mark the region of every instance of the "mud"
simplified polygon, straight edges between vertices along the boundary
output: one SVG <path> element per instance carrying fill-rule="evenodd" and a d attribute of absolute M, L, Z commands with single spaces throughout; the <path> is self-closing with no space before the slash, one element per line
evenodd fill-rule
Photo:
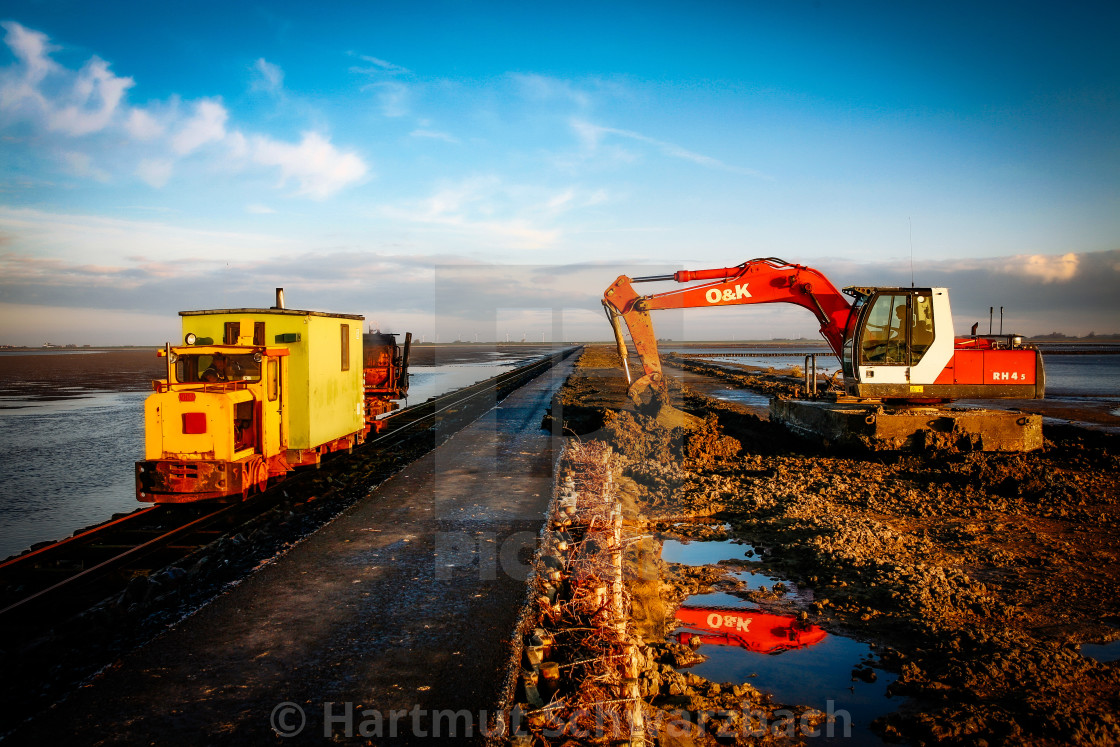
<path fill-rule="evenodd" d="M 1120 600 L 1113 592 L 1120 578 L 1120 437 L 1051 423 L 1044 427 L 1045 447 L 1030 454 L 962 453 L 849 453 L 789 436 L 780 426 L 750 415 L 742 406 L 720 402 L 680 387 L 673 403 L 707 422 L 700 434 L 677 433 L 627 409 L 622 376 L 609 349 L 591 348 L 554 404 L 554 415 L 583 440 L 606 440 L 622 457 L 617 483 L 630 497 L 635 531 L 682 533 L 681 521 L 718 520 L 718 532 L 702 522 L 700 533 L 724 532 L 758 550 L 751 567 L 812 592 L 796 601 L 808 624 L 873 643 L 877 655 L 869 667 L 899 675 L 889 690 L 899 708 L 872 726 L 881 738 L 915 744 L 1106 744 L 1120 742 L 1120 663 L 1095 661 L 1078 653 L 1080 643 L 1102 643 L 1120 638 Z M 677 606 L 687 595 L 720 589 L 763 606 L 790 603 L 736 586 L 727 565 L 691 567 L 663 564 L 648 546 L 630 552 L 630 585 L 651 661 L 663 663 L 684 652 L 663 640 Z M 742 683 L 709 683 L 689 674 L 681 681 L 652 663 L 643 674 L 645 700 L 652 708 L 683 707 L 692 715 L 767 702 L 765 693 L 741 699 Z M 760 737 L 743 730 L 728 732 L 709 722 L 661 744 L 747 743 Z M 773 723 L 764 739 L 814 741 L 786 720 Z M 806 704 L 785 704 L 796 721 Z M 782 383 L 762 381 L 758 389 Z"/>

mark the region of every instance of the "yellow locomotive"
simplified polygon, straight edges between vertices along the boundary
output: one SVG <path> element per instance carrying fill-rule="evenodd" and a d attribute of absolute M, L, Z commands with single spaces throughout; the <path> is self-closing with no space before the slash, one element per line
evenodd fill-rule
<path fill-rule="evenodd" d="M 158 353 L 167 360 L 167 377 L 153 382 L 155 392 L 145 401 L 145 459 L 136 464 L 137 499 L 142 502 L 177 503 L 251 494 L 299 466 L 316 465 L 326 453 L 352 449 L 381 424 L 377 417 L 393 409 L 407 391 L 408 336 L 403 353 L 392 335 L 365 335 L 371 349 L 363 349 L 362 316 L 284 309 L 282 289 L 277 289 L 277 305 L 268 309 L 228 309 L 181 312 L 184 345 L 167 345 Z"/>

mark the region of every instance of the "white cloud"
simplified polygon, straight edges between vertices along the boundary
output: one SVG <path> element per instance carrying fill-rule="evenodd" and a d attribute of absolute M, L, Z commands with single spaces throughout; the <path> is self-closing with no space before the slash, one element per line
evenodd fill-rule
<path fill-rule="evenodd" d="M 169 159 L 143 159 L 136 169 L 137 176 L 149 185 L 155 188 L 162 188 L 169 182 L 175 164 Z"/>
<path fill-rule="evenodd" d="M 73 174 L 105 183 L 110 180 L 109 174 L 103 170 L 93 165 L 91 156 L 85 153 L 74 151 L 65 151 L 58 154 L 61 160 Z"/>
<path fill-rule="evenodd" d="M 351 66 L 350 72 L 367 76 L 372 81 L 361 88 L 365 91 L 373 91 L 384 116 L 393 118 L 404 116 L 409 113 L 412 90 L 407 84 L 400 82 L 397 76 L 408 76 L 412 71 L 407 68 L 382 59 L 366 55 L 361 55 L 351 52 L 351 55 L 364 61 L 369 66 Z"/>
<path fill-rule="evenodd" d="M 260 90 L 275 94 L 281 91 L 283 84 L 284 74 L 282 69 L 277 65 L 270 63 L 263 58 L 259 58 L 253 67 L 255 75 L 251 85 L 252 90 Z"/>
<path fill-rule="evenodd" d="M 280 167 L 283 180 L 294 179 L 301 185 L 297 193 L 316 199 L 325 199 L 341 189 L 362 179 L 368 171 L 367 166 L 356 153 L 340 151 L 321 135 L 308 131 L 299 144 L 284 143 L 264 136 L 255 136 L 251 142 L 251 159 L 258 164 Z"/>
<path fill-rule="evenodd" d="M 398 73 L 403 74 L 412 73 L 409 69 L 382 59 L 366 55 L 355 55 L 360 59 L 372 65 L 374 67 L 360 67 L 356 66 L 351 68 L 352 72 L 367 74 L 383 74 L 387 73 L 396 74 Z"/>
<path fill-rule="evenodd" d="M 553 190 L 521 185 L 508 185 L 496 176 L 475 176 L 458 182 L 441 184 L 428 198 L 386 207 L 380 210 L 386 217 L 441 229 L 453 230 L 465 239 L 476 240 L 490 249 L 501 247 L 516 249 L 542 249 L 556 246 L 564 234 L 555 224 L 562 216 L 577 210 L 605 202 L 609 197 L 604 190 L 589 191 L 574 187 L 558 190 Z"/>
<path fill-rule="evenodd" d="M 7 31 L 5 41 L 26 69 L 25 80 L 32 85 L 36 85 L 58 67 L 49 57 L 49 53 L 59 48 L 49 44 L 47 36 L 43 33 L 28 29 L 16 22 L 5 22 L 0 25 Z"/>
<path fill-rule="evenodd" d="M 55 47 L 49 46 L 46 35 L 27 29 L 18 23 L 6 22 L 1 25 L 6 29 L 5 42 L 20 63 L 5 69 L 0 80 L 0 110 L 13 115 L 22 108 L 31 116 L 42 116 L 47 108 L 47 103 L 37 88 L 49 74 L 60 68 L 47 56 Z"/>
<path fill-rule="evenodd" d="M 137 108 L 132 108 L 125 123 L 126 130 L 132 138 L 141 141 L 149 141 L 161 136 L 165 132 L 165 127 L 151 114 L 145 110 Z"/>
<path fill-rule="evenodd" d="M 228 150 L 230 157 L 237 160 L 249 158 L 250 148 L 248 140 L 240 131 L 233 131 L 227 135 L 224 144 Z"/>
<path fill-rule="evenodd" d="M 418 138 L 436 139 L 455 144 L 460 143 L 459 139 L 448 133 L 422 128 L 414 129 L 410 134 L 411 137 Z"/>
<path fill-rule="evenodd" d="M 592 102 L 591 98 L 587 93 L 573 86 L 570 82 L 536 74 L 526 74 L 514 73 L 509 76 L 519 89 L 523 97 L 536 101 L 559 99 L 566 99 L 582 109 L 589 108 Z"/>
<path fill-rule="evenodd" d="M 226 109 L 218 100 L 204 99 L 196 103 L 194 116 L 183 124 L 171 139 L 171 147 L 178 155 L 185 155 L 209 142 L 222 140 L 226 136 L 225 126 L 228 116 Z"/>
<path fill-rule="evenodd" d="M 26 28 L 14 21 L 2 24 L 6 30 L 5 41 L 19 62 L 0 72 L 0 109 L 12 116 L 21 113 L 49 130 L 72 136 L 81 136 L 102 130 L 109 125 L 117 114 L 126 91 L 135 84 L 131 78 L 117 76 L 110 71 L 108 63 L 93 56 L 78 72 L 67 70 L 53 61 L 48 54 L 58 48 L 49 45 L 46 35 Z M 52 93 L 49 98 L 43 91 L 48 86 Z"/>
<path fill-rule="evenodd" d="M 1073 252 L 1062 255 L 1018 255 L 1006 259 L 1006 264 L 1001 268 L 1005 272 L 1045 283 L 1071 281 L 1077 274 L 1079 263 L 1079 255 Z"/>
<path fill-rule="evenodd" d="M 253 214 L 273 214 L 277 212 L 266 205 L 258 203 L 254 203 L 246 206 L 246 212 Z"/>
<path fill-rule="evenodd" d="M 106 62 L 94 56 L 79 72 L 70 92 L 65 106 L 50 113 L 48 123 L 50 129 L 73 135 L 83 135 L 104 129 L 117 113 L 119 105 L 127 89 L 134 85 L 132 78 L 121 78 L 110 72 Z"/>
<path fill-rule="evenodd" d="M 665 155 L 689 161 L 705 167 L 762 178 L 770 178 L 763 173 L 753 169 L 730 165 L 712 157 L 691 151 L 673 143 L 660 140 L 632 131 L 597 125 L 581 119 L 572 119 L 570 124 L 584 148 L 591 151 L 596 150 L 607 135 L 613 135 L 652 145 Z"/>
<path fill-rule="evenodd" d="M 411 93 L 409 87 L 397 82 L 378 82 L 365 88 L 377 90 L 377 98 L 384 116 L 393 118 L 407 115 L 410 110 L 409 104 Z"/>
<path fill-rule="evenodd" d="M 85 265 L 95 256 L 102 265 L 120 267 L 150 266 L 155 256 L 167 267 L 169 274 L 200 271 L 203 265 L 221 266 L 231 257 L 239 257 L 246 261 L 276 256 L 283 251 L 300 248 L 300 243 L 292 237 L 240 232 L 205 231 L 149 220 L 127 220 L 71 213 L 64 213 L 0 206 L 0 236 L 5 237 L 5 260 L 21 255 L 46 261 L 58 259 L 70 264 Z M 0 277 L 8 270 L 0 267 Z M 49 280 L 49 271 L 43 278 Z"/>

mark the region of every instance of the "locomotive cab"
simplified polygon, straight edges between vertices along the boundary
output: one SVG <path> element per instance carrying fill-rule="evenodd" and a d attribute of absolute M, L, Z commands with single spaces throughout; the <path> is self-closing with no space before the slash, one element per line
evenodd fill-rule
<path fill-rule="evenodd" d="M 303 465 L 317 465 L 324 454 L 351 449 L 362 442 L 367 431 L 361 338 L 361 316 L 286 309 L 279 305 L 270 309 L 230 309 L 181 312 L 185 345 L 167 345 L 159 354 L 166 359 L 167 377 L 153 382 L 154 393 L 145 401 L 145 459 L 136 465 L 137 499 L 143 502 L 176 503 L 227 497 L 244 497 L 267 486 L 269 481 Z"/>
<path fill-rule="evenodd" d="M 271 475 L 288 471 L 283 458 L 288 439 L 283 416 L 286 369 L 282 364 L 289 351 L 285 348 L 228 346 L 214 347 L 168 347 L 161 353 L 167 360 L 168 378 L 155 382 L 155 393 L 145 401 L 145 461 L 137 464 L 137 496 L 141 501 L 180 502 L 173 499 L 193 500 L 244 495 L 265 484 Z M 213 373 L 224 366 L 220 377 Z"/>

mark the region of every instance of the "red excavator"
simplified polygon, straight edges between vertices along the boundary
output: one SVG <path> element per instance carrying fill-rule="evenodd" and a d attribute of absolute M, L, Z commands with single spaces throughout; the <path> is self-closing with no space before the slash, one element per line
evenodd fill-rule
<path fill-rule="evenodd" d="M 818 318 L 821 333 L 842 365 L 844 394 L 858 401 L 879 400 L 889 404 L 934 404 L 962 398 L 1043 398 L 1045 378 L 1041 354 L 1018 335 L 975 335 L 955 338 L 947 288 L 847 287 L 841 293 L 817 270 L 775 258 L 759 258 L 732 267 L 632 278 L 621 276 L 604 292 L 603 303 L 613 328 L 634 402 L 645 406 L 666 389 L 650 314 L 654 310 L 766 303 L 794 303 L 807 309 Z M 668 280 L 679 282 L 711 281 L 641 297 L 632 284 Z M 634 381 L 619 319 L 624 320 L 643 366 L 643 374 Z"/>

